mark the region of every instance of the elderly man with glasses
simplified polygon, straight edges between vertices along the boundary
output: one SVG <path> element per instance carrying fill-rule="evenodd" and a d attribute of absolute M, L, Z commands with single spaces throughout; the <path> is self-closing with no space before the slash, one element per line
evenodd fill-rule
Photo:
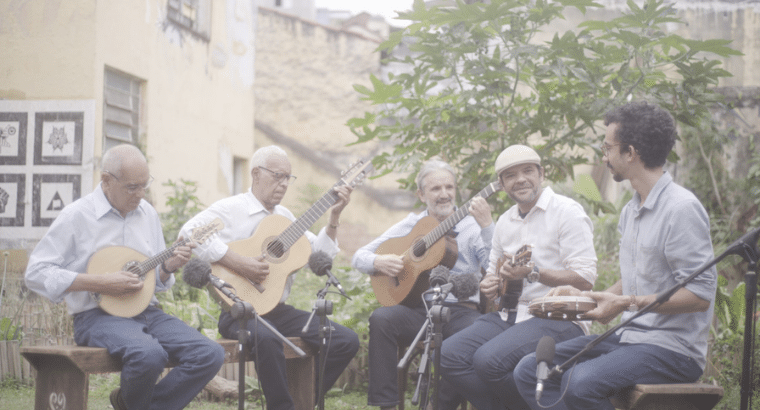
<path fill-rule="evenodd" d="M 116 410 L 143 409 L 178 410 L 184 408 L 217 373 L 224 361 L 224 350 L 220 345 L 178 319 L 159 310 L 155 295 L 146 309 L 134 317 L 113 316 L 99 307 L 97 294 L 118 298 L 129 296 L 150 288 L 137 273 L 130 271 L 107 272 L 108 268 L 99 269 L 92 254 L 106 247 L 125 247 L 149 257 L 162 253 L 166 247 L 157 211 L 142 198 L 152 179 L 145 157 L 135 146 L 121 145 L 108 150 L 103 156 L 101 182 L 93 192 L 65 207 L 32 253 L 25 277 L 27 287 L 54 302 L 66 301 L 69 313 L 74 316 L 74 337 L 77 345 L 103 347 L 123 362 L 120 386 L 111 393 L 111 403 Z M 176 247 L 172 256 L 156 267 L 155 292 L 170 289 L 175 281 L 173 273 L 187 262 L 191 255 L 191 244 Z M 157 382 L 169 361 L 179 364 Z"/>
<path fill-rule="evenodd" d="M 285 151 L 276 146 L 267 146 L 256 151 L 251 158 L 251 171 L 252 183 L 250 191 L 218 201 L 186 223 L 180 234 L 186 235 L 191 229 L 219 218 L 223 221 L 225 228 L 216 236 L 195 249 L 196 256 L 206 261 L 219 264 L 254 283 L 258 284 L 265 280 L 270 273 L 269 264 L 259 250 L 252 250 L 251 255 L 241 255 L 229 247 L 227 243 L 250 238 L 264 218 L 270 215 L 281 215 L 295 222 L 295 216 L 286 208 L 280 204 L 291 183 L 297 178 L 291 174 L 291 165 Z M 256 362 L 258 375 L 269 410 L 294 410 L 294 402 L 288 391 L 285 360 L 281 340 L 263 324 L 256 320 L 248 320 L 247 329 L 250 333 L 248 345 L 251 349 L 248 355 Z M 301 332 L 311 314 L 286 304 L 295 275 L 290 275 L 278 305 L 260 316 L 284 336 L 298 336 L 313 347 L 320 347 L 319 324 L 317 320 L 310 321 L 306 333 Z M 359 338 L 353 331 L 336 323 L 332 323 L 326 355 L 323 371 L 323 392 L 329 390 L 359 349 Z M 333 258 L 339 251 L 336 236 L 341 213 L 350 200 L 351 186 L 344 185 L 334 189 L 338 199 L 329 212 L 329 223 L 316 236 L 307 230 L 306 235 L 313 251 L 323 251 Z M 225 338 L 238 339 L 239 322 L 226 310 L 219 317 L 219 331 Z"/>

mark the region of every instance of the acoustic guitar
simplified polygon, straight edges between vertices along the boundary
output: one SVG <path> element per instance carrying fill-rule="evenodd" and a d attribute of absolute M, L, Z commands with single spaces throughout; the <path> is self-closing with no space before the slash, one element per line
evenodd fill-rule
<path fill-rule="evenodd" d="M 130 248 L 122 246 L 113 246 L 100 249 L 91 256 L 88 262 L 87 273 L 99 275 L 119 271 L 127 271 L 137 274 L 143 283 L 143 287 L 139 291 L 118 296 L 108 295 L 90 292 L 91 296 L 97 301 L 100 308 L 111 315 L 122 317 L 133 317 L 143 312 L 148 306 L 154 294 L 156 283 L 155 268 L 173 256 L 174 250 L 189 243 L 201 244 L 225 227 L 220 218 L 218 218 L 208 224 L 196 228 L 192 230 L 189 238 L 184 238 L 158 254 L 150 258 Z"/>
<path fill-rule="evenodd" d="M 397 277 L 390 277 L 383 275 L 371 275 L 371 282 L 376 298 L 383 306 L 391 306 L 399 304 L 413 307 L 419 300 L 420 295 L 429 287 L 429 270 L 442 263 L 447 254 L 447 241 L 440 241 L 456 224 L 469 214 L 470 201 L 477 197 L 487 198 L 500 189 L 500 182 L 496 181 L 491 183 L 439 224 L 437 220 L 431 216 L 424 217 L 417 222 L 410 233 L 403 237 L 389 239 L 381 244 L 376 251 L 376 255 L 392 254 L 401 255 L 404 265 L 402 272 Z M 442 264 L 453 266 L 456 260 L 457 254 L 452 262 Z"/>
<path fill-rule="evenodd" d="M 523 279 L 513 280 L 507 280 L 499 273 L 503 264 L 508 263 L 511 267 L 531 266 L 532 250 L 532 245 L 524 245 L 513 255 L 503 255 L 498 259 L 495 272 L 500 280 L 499 288 L 497 292 L 497 296 L 501 297 L 500 302 L 499 310 L 503 309 L 512 310 L 516 308 L 523 290 Z"/>
<path fill-rule="evenodd" d="M 236 296 L 252 305 L 255 311 L 260 315 L 266 314 L 278 304 L 284 292 L 289 276 L 306 264 L 311 254 L 311 245 L 304 233 L 340 198 L 331 188 L 295 222 L 281 215 L 269 215 L 262 220 L 250 238 L 228 243 L 229 249 L 241 255 L 251 257 L 264 256 L 264 260 L 269 264 L 269 274 L 265 280 L 258 284 L 218 263 L 212 263 L 212 274 L 220 278 L 234 287 Z M 371 161 L 364 159 L 350 166 L 333 188 L 345 185 L 357 187 L 373 169 Z M 209 292 L 223 307 L 230 308 L 234 302 L 213 286 L 208 286 Z"/>

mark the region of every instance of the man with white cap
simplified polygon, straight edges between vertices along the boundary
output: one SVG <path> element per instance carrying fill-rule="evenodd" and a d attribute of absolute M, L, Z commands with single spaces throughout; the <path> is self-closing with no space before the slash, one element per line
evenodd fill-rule
<path fill-rule="evenodd" d="M 549 335 L 556 341 L 571 339 L 588 332 L 586 324 L 533 317 L 528 311 L 528 305 L 532 299 L 545 296 L 554 286 L 569 285 L 584 290 L 591 290 L 596 279 L 596 256 L 593 244 L 592 223 L 580 204 L 569 198 L 557 194 L 549 187 L 542 187 L 544 172 L 539 155 L 530 146 L 514 145 L 507 148 L 497 157 L 495 169 L 503 189 L 516 204 L 499 217 L 493 237 L 487 274 L 481 282 L 480 289 L 484 296 L 494 300 L 502 280 L 523 284 L 523 289 L 515 306 L 507 306 L 498 311 L 483 315 L 474 324 L 444 341 L 441 360 L 442 376 L 479 410 L 502 409 L 528 409 L 515 387 L 512 371 L 521 358 L 535 351 L 540 338 Z M 516 255 L 524 245 L 532 245 L 531 264 L 512 266 L 507 262 L 498 268 L 498 261 L 504 255 Z"/>

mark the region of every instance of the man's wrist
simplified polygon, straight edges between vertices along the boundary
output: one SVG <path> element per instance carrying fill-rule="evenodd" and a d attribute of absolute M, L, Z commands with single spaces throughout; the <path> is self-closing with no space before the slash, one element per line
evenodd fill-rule
<path fill-rule="evenodd" d="M 161 264 L 161 268 L 164 272 L 168 274 L 172 274 L 176 272 L 178 269 L 179 268 L 174 268 L 176 269 L 170 271 L 167 267 L 165 263 L 167 261 L 163 261 Z"/>

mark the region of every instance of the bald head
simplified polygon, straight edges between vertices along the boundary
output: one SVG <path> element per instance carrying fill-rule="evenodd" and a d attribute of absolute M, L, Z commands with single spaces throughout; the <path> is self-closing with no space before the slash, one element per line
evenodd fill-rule
<path fill-rule="evenodd" d="M 103 155 L 102 164 L 102 172 L 109 172 L 119 178 L 122 176 L 124 166 L 132 166 L 140 164 L 144 164 L 147 168 L 147 160 L 141 151 L 135 146 L 127 144 L 123 144 L 110 149 Z"/>
<path fill-rule="evenodd" d="M 124 217 L 139 206 L 152 179 L 150 175 L 146 158 L 138 148 L 131 145 L 120 145 L 110 149 L 104 154 L 101 175 L 101 187 L 110 204 Z"/>

